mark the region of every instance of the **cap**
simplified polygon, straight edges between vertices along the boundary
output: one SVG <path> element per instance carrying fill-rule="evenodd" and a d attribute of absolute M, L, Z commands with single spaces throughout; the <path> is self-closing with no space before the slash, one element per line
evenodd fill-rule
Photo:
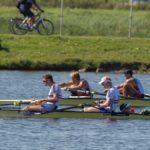
<path fill-rule="evenodd" d="M 111 78 L 108 76 L 104 76 L 99 83 L 101 85 L 105 83 L 111 83 Z"/>
<path fill-rule="evenodd" d="M 120 111 L 123 112 L 124 112 L 130 109 L 131 105 L 130 107 L 130 104 L 129 104 L 124 103 L 120 105 Z"/>
<path fill-rule="evenodd" d="M 132 75 L 133 73 L 134 72 L 130 69 L 128 69 L 124 71 L 124 74 L 128 74 Z"/>

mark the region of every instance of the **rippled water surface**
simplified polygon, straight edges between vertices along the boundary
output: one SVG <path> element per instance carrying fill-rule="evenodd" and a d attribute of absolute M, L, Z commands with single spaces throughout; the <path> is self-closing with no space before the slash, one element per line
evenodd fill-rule
<path fill-rule="evenodd" d="M 94 119 L 32 119 L 16 119 L 0 118 L 0 150 L 150 150 L 150 120 L 110 120 L 106 119 L 102 120 Z M 48 72 L 41 72 L 7 71 L 0 71 L 0 99 L 19 99 L 36 98 L 45 97 L 47 94 L 49 89 L 43 86 L 41 80 L 42 75 Z M 82 73 L 81 76 L 89 81 L 93 90 L 101 91 L 102 89 L 97 83 L 104 74 L 86 73 Z M 136 74 L 135 76 L 139 77 L 144 85 L 146 93 L 150 93 L 150 75 Z M 57 83 L 58 82 L 65 81 L 69 79 L 69 72 L 52 72 Z M 124 76 L 121 74 L 111 74 L 114 84 L 120 83 L 124 80 Z M 66 97 L 69 95 L 66 91 L 63 96 Z"/>
<path fill-rule="evenodd" d="M 2 150 L 42 150 L 74 150 L 98 150 L 102 149 L 107 150 L 150 150 L 150 141 L 149 143 L 150 135 L 150 121 L 142 120 L 120 120 L 114 121 L 105 119 L 105 120 L 70 119 L 11 119 L 0 119 L 1 128 L 0 129 L 0 145 Z"/>
<path fill-rule="evenodd" d="M 47 94 L 49 90 L 47 87 L 44 87 L 41 78 L 42 80 L 42 75 L 49 72 L 42 71 L 36 72 L 14 71 L 0 71 L 0 99 L 16 99 L 39 98 L 47 96 Z M 112 78 L 114 85 L 121 83 L 124 81 L 124 77 L 122 74 L 104 73 L 106 74 L 86 73 L 81 73 L 81 78 L 83 78 L 87 79 L 90 84 L 90 85 L 93 90 L 100 91 L 102 92 L 102 87 L 98 85 L 98 83 L 103 75 L 110 75 Z M 58 83 L 70 80 L 70 73 L 68 72 L 52 72 L 53 77 L 54 75 L 54 80 Z M 145 88 L 145 93 L 150 93 L 150 75 L 148 74 L 136 74 L 135 76 L 139 78 L 142 82 Z M 70 96 L 68 92 L 63 92 L 64 97 Z"/>

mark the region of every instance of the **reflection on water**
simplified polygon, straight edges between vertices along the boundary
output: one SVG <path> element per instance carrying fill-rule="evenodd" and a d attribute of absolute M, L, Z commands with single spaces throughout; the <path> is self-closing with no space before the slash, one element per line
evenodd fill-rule
<path fill-rule="evenodd" d="M 150 135 L 150 120 L 112 120 L 106 119 L 102 120 L 75 119 L 0 119 L 0 149 L 3 150 L 44 150 L 110 150 L 150 150 L 150 141 L 149 143 Z M 44 71 L 36 72 L 12 71 L 0 71 L 0 99 L 19 99 L 36 98 L 45 97 L 49 90 L 48 88 L 43 86 L 41 79 L 42 75 L 48 72 Z M 81 77 L 88 80 L 93 90 L 97 91 L 102 89 L 97 83 L 104 74 L 86 73 L 82 73 Z M 70 79 L 69 72 L 51 72 L 54 76 L 55 81 L 58 82 L 66 81 Z M 146 93 L 150 93 L 150 88 L 149 75 L 137 74 L 136 76 L 140 78 L 143 83 L 145 87 Z M 114 83 L 117 84 L 122 83 L 125 77 L 121 74 L 113 74 L 113 73 L 109 75 L 112 77 Z M 68 92 L 64 92 L 64 96 L 66 97 L 70 94 Z"/>

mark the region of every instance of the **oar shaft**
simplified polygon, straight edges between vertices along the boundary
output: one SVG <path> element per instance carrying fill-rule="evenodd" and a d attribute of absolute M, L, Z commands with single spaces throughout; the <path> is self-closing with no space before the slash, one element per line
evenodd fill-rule
<path fill-rule="evenodd" d="M 55 111 L 60 112 L 61 112 L 75 108 L 79 108 L 79 106 L 68 106 L 70 107 L 60 108 Z"/>
<path fill-rule="evenodd" d="M 90 94 L 95 95 L 93 94 L 97 95 L 106 96 L 106 93 L 104 93 L 93 91 L 87 91 L 77 90 L 75 91 L 87 94 Z M 121 95 L 118 97 L 125 99 L 134 99 L 132 100 L 137 99 L 141 99 L 143 98 L 138 98 L 129 96 L 125 96 Z M 150 97 L 150 95 L 146 94 L 147 97 Z"/>
<path fill-rule="evenodd" d="M 144 97 L 150 97 L 150 94 L 144 94 Z"/>
<path fill-rule="evenodd" d="M 9 107 L 0 107 L 0 111 L 17 111 L 21 110 L 20 106 L 19 108 L 15 108 L 11 107 L 13 108 Z"/>
<path fill-rule="evenodd" d="M 64 108 L 60 108 L 55 111 L 61 111 L 59 112 L 64 111 L 71 109 L 78 108 L 84 108 L 86 106 L 93 106 L 97 104 L 93 102 L 91 103 L 80 104 L 73 106 L 69 106 Z"/>
<path fill-rule="evenodd" d="M 2 99 L 4 100 L 0 100 L 0 102 L 13 102 L 11 103 L 16 102 L 31 102 L 33 100 L 31 99 L 27 99 L 21 100 L 15 99 L 17 100 L 9 99 L 10 100 L 6 99 Z"/>

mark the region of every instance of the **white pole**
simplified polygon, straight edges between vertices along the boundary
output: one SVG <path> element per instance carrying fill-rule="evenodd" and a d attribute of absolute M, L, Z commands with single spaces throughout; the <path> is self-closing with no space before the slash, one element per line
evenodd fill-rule
<path fill-rule="evenodd" d="M 63 19 L 63 0 L 61 0 L 61 7 L 60 20 L 60 36 L 62 36 L 62 31 Z"/>
<path fill-rule="evenodd" d="M 129 23 L 129 33 L 128 37 L 131 38 L 132 34 L 132 30 L 133 20 L 133 0 L 130 0 L 130 10 Z"/>

